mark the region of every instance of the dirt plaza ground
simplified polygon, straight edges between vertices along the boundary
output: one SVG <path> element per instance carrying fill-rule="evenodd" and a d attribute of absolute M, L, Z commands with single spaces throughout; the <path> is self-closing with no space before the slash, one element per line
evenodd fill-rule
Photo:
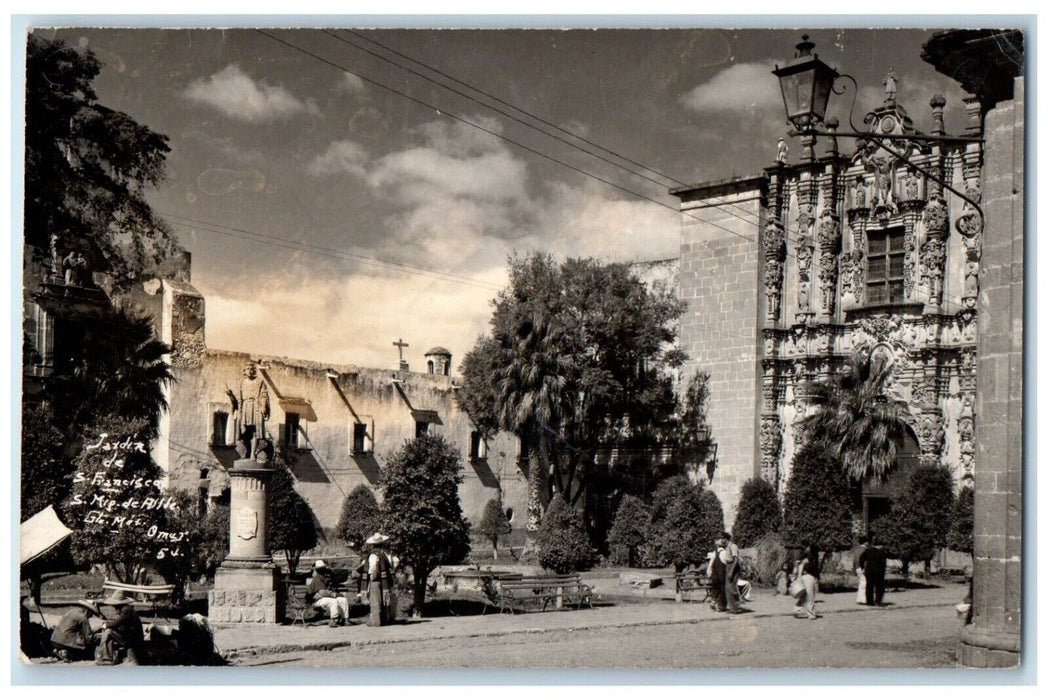
<path fill-rule="evenodd" d="M 677 603 L 661 595 L 609 604 L 606 597 L 593 609 L 521 614 L 447 615 L 376 629 L 359 624 L 340 628 L 294 626 L 278 628 L 239 626 L 218 629 L 215 641 L 234 666 L 457 668 L 776 668 L 805 667 L 868 668 L 948 668 L 956 665 L 956 651 L 961 625 L 954 607 L 966 594 L 963 584 L 943 583 L 933 587 L 901 590 L 887 595 L 887 607 L 872 608 L 856 605 L 853 591 L 820 594 L 816 608 L 822 617 L 813 621 L 793 618 L 791 601 L 759 589 L 744 614 L 730 616 L 714 612 L 702 603 Z"/>

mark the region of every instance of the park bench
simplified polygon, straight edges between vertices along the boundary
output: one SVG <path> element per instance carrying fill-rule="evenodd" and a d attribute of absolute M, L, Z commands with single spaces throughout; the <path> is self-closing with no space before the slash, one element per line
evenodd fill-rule
<path fill-rule="evenodd" d="M 576 603 L 578 610 L 585 604 L 592 608 L 592 587 L 582 582 L 577 573 L 569 575 L 547 575 L 524 577 L 515 580 L 499 581 L 497 587 L 500 612 L 507 610 L 514 614 L 516 605 L 541 600 L 543 612 L 551 603 L 556 610 L 562 609 L 565 603 Z"/>
<path fill-rule="evenodd" d="M 683 602 L 686 596 L 697 591 L 702 591 L 704 596 L 701 602 L 706 602 L 712 598 L 711 591 L 709 585 L 709 580 L 703 571 L 695 570 L 691 570 L 678 573 L 674 575 L 675 585 L 675 597 L 677 602 Z"/>
<path fill-rule="evenodd" d="M 104 598 L 111 594 L 121 591 L 134 599 L 136 607 L 140 604 L 150 606 L 153 613 L 153 623 L 158 617 L 158 610 L 159 604 L 165 601 L 170 601 L 176 588 L 174 584 L 161 584 L 149 585 L 129 584 L 105 579 L 103 583 L 100 598 Z"/>

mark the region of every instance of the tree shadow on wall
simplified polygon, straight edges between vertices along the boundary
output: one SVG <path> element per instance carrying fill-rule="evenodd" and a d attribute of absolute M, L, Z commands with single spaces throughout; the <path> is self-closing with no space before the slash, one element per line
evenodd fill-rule
<path fill-rule="evenodd" d="M 375 485 L 379 480 L 381 473 L 381 468 L 373 453 L 354 455 L 352 458 L 356 466 L 368 481 L 370 485 Z"/>

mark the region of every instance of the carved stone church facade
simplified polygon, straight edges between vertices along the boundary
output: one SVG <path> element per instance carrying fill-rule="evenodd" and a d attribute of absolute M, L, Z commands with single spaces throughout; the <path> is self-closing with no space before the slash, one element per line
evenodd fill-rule
<path fill-rule="evenodd" d="M 836 138 L 823 137 L 818 144 L 804 143 L 806 155 L 794 163 L 779 161 L 757 176 L 736 178 L 673 190 L 682 202 L 682 241 L 679 273 L 681 296 L 688 306 L 681 328 L 682 349 L 690 355 L 688 371 L 710 370 L 712 438 L 719 442 L 717 473 L 709 484 L 719 494 L 731 523 L 743 481 L 758 475 L 783 492 L 798 442 L 798 421 L 811 410 L 804 391 L 809 382 L 828 379 L 858 350 L 873 352 L 891 364 L 889 394 L 906 402 L 912 435 L 900 449 L 900 462 L 948 465 L 959 484 L 971 482 L 975 456 L 976 322 L 982 218 L 972 205 L 872 141 L 860 142 L 851 153 L 840 152 Z M 921 134 L 892 91 L 881 106 L 866 116 L 865 128 L 873 132 L 915 137 L 889 146 L 978 203 L 984 154 L 979 141 L 946 145 L 920 137 L 944 135 L 944 99 L 937 94 L 929 102 L 930 134 Z M 980 137 L 982 111 L 977 99 L 965 101 L 970 123 L 965 136 Z M 899 486 L 899 476 L 892 485 L 866 484 L 867 502 Z"/>

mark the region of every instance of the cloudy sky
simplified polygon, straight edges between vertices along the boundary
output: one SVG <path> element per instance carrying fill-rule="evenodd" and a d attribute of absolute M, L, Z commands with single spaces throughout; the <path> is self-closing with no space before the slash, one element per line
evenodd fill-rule
<path fill-rule="evenodd" d="M 758 172 L 772 162 L 775 140 L 786 131 L 778 85 L 769 70 L 790 60 L 799 30 L 488 31 L 150 30 L 37 30 L 94 51 L 105 65 L 96 85 L 99 100 L 170 137 L 169 179 L 149 198 L 193 256 L 193 282 L 206 297 L 209 347 L 378 367 L 396 364 L 395 339 L 410 343 L 405 356 L 418 369 L 429 346 L 447 345 L 458 362 L 488 325 L 490 301 L 505 282 L 507 256 L 534 250 L 626 261 L 663 259 L 677 255 L 679 221 L 670 187 Z M 891 65 L 898 76 L 899 98 L 921 130 L 930 128 L 929 98 L 938 91 L 947 96 L 947 129 L 958 132 L 965 126 L 961 90 L 918 58 L 931 30 L 812 30 L 821 58 L 859 81 L 856 120 L 883 100 L 882 80 Z M 423 73 L 521 120 L 554 130 L 509 107 L 507 102 L 588 141 L 554 132 L 571 143 L 646 174 L 641 178 L 418 76 Z M 845 124 L 851 94 L 833 99 Z M 591 143 L 636 162 L 621 161 Z"/>

